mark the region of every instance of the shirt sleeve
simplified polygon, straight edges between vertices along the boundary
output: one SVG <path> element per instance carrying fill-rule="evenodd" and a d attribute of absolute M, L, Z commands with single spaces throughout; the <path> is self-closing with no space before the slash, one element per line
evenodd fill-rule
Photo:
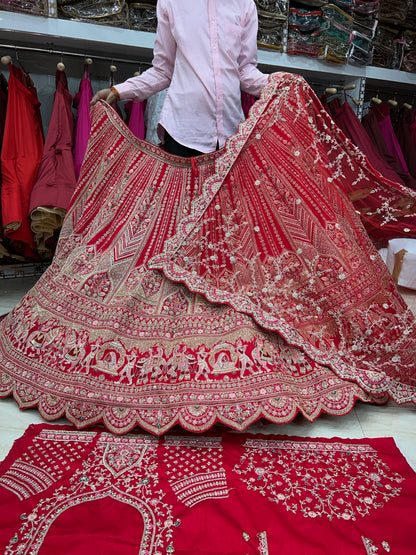
<path fill-rule="evenodd" d="M 243 25 L 240 55 L 238 59 L 240 78 L 240 86 L 242 91 L 249 93 L 255 96 L 259 96 L 261 89 L 267 84 L 269 76 L 261 72 L 257 67 L 257 43 L 258 21 L 257 9 L 254 1 L 250 1 L 250 4 L 244 20 Z"/>
<path fill-rule="evenodd" d="M 154 94 L 169 87 L 173 73 L 176 51 L 176 42 L 172 34 L 169 17 L 169 13 L 166 0 L 159 0 L 157 3 L 157 16 L 158 22 L 155 41 L 152 67 L 145 71 L 139 76 L 133 77 L 120 84 L 115 85 L 121 100 L 129 100 L 142 101 Z"/>

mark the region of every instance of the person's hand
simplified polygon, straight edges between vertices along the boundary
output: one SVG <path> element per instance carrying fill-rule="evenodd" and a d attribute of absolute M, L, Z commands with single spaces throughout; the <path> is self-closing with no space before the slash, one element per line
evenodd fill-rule
<path fill-rule="evenodd" d="M 115 95 L 111 90 L 112 89 L 106 88 L 108 89 L 103 89 L 97 92 L 93 97 L 90 103 L 90 106 L 94 106 L 98 101 L 99 100 L 104 100 L 110 105 L 116 102 L 117 99 Z"/>

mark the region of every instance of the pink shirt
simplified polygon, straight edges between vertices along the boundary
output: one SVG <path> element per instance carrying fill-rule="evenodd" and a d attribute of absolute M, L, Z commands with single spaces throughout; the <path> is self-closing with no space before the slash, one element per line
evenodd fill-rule
<path fill-rule="evenodd" d="M 155 40 L 153 66 L 140 76 L 131 78 L 116 87 L 122 100 L 131 99 L 142 101 L 158 91 L 169 87 L 160 118 L 160 124 L 177 142 L 205 153 L 216 149 L 217 140 L 221 148 L 227 137 L 235 133 L 239 124 L 244 118 L 241 102 L 241 90 L 257 96 L 269 77 L 257 70 L 257 33 L 258 21 L 256 7 L 253 0 L 159 0 L 157 4 L 158 27 Z"/>

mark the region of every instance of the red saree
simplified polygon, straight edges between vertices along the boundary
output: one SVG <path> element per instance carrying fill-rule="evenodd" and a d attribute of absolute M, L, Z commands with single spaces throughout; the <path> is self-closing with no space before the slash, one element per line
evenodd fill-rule
<path fill-rule="evenodd" d="M 136 138 L 110 108 L 100 103 L 94 111 L 92 132 L 78 187 L 64 223 L 55 258 L 43 277 L 3 322 L 0 340 L 0 390 L 3 397 L 12 393 L 22 408 L 37 405 L 44 418 L 53 419 L 65 414 L 78 428 L 102 420 L 110 430 L 121 434 L 137 424 L 154 433 L 163 433 L 176 423 L 192 431 L 205 431 L 217 420 L 240 430 L 262 416 L 273 422 L 289 422 L 299 411 L 312 421 L 323 411 L 340 415 L 350 411 L 356 399 L 383 403 L 390 396 L 398 403 L 416 401 L 416 321 L 397 292 L 386 267 L 373 246 L 344 190 L 378 189 L 379 197 L 373 196 L 373 213 L 364 215 L 369 226 L 413 236 L 416 230 L 415 193 L 382 178 L 337 128 L 302 78 L 284 73 L 274 74 L 237 134 L 230 138 L 224 150 L 189 160 L 167 154 L 155 146 Z"/>

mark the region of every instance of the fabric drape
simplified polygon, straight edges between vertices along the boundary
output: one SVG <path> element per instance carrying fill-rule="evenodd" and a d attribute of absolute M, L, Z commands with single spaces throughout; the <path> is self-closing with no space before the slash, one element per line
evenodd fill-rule
<path fill-rule="evenodd" d="M 56 89 L 51 117 L 42 157 L 36 182 L 31 193 L 29 208 L 31 221 L 31 228 L 34 233 L 38 252 L 42 258 L 50 258 L 56 245 L 54 235 L 61 227 L 65 213 L 70 203 L 76 184 L 73 153 L 72 152 L 74 140 L 74 119 L 71 108 L 72 97 L 68 90 L 67 79 L 64 71 L 56 71 Z"/>
<path fill-rule="evenodd" d="M 92 87 L 89 75 L 88 65 L 85 64 L 83 76 L 81 80 L 78 93 L 75 96 L 73 100 L 73 104 L 77 111 L 74 148 L 73 153 L 74 157 L 75 175 L 77 180 L 79 176 L 81 167 L 86 151 L 91 128 L 90 105 L 93 95 Z"/>
<path fill-rule="evenodd" d="M 9 63 L 8 102 L 1 158 L 2 196 L 2 211 L 3 225 L 6 236 L 13 241 L 13 246 L 25 256 L 37 258 L 33 234 L 30 228 L 29 213 L 30 194 L 35 183 L 42 155 L 44 142 L 40 110 L 36 89 L 32 84 L 28 75 L 15 65 Z"/>
<path fill-rule="evenodd" d="M 302 77 L 277 72 L 224 150 L 188 159 L 172 156 L 151 144 L 136 138 L 110 107 L 101 102 L 94 108 L 92 133 L 78 186 L 64 223 L 55 257 L 49 269 L 1 325 L 0 351 L 1 395 L 13 394 L 22 406 L 36 406 L 49 419 L 65 415 L 79 427 L 102 420 L 110 430 L 122 433 L 137 425 L 160 435 L 177 423 L 194 432 L 208 429 L 217 420 L 240 430 L 262 416 L 273 422 L 289 422 L 299 411 L 312 421 L 323 411 L 340 415 L 350 411 L 356 398 L 381 403 L 390 396 L 398 403 L 415 401 L 416 338 L 415 319 L 395 288 L 387 268 L 369 238 L 347 194 L 370 187 L 374 189 L 372 214 L 364 213 L 366 225 L 395 235 L 416 236 L 415 192 L 384 179 L 332 121 Z"/>

